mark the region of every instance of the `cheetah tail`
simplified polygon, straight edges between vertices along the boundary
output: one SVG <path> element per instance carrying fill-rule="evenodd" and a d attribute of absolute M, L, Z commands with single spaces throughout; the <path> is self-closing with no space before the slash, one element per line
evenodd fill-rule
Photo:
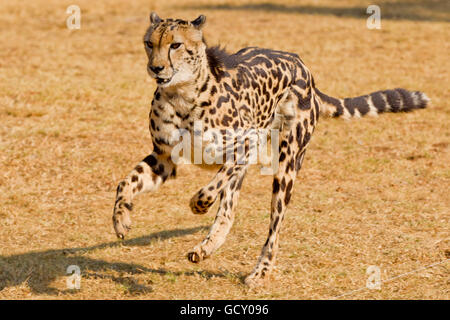
<path fill-rule="evenodd" d="M 333 117 L 342 117 L 348 119 L 354 117 L 358 117 L 366 115 L 376 115 L 385 112 L 404 112 L 424 108 L 429 105 L 430 99 L 423 93 L 419 91 L 409 91 L 401 88 L 397 88 L 393 90 L 387 90 L 374 92 L 367 95 L 351 98 L 339 99 L 331 97 L 321 92 L 316 87 L 315 90 L 321 100 L 321 113 Z"/>

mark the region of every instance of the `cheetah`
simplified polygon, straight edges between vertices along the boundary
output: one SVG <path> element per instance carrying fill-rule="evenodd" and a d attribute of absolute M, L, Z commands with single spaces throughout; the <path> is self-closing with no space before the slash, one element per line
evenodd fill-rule
<path fill-rule="evenodd" d="M 338 99 L 322 93 L 315 85 L 313 76 L 297 54 L 249 46 L 231 55 L 218 46 L 208 47 L 202 33 L 206 18 L 203 14 L 192 21 L 177 19 L 161 19 L 154 11 L 150 16 L 150 24 L 143 39 L 145 50 L 148 57 L 147 72 L 157 83 L 149 114 L 149 129 L 154 150 L 147 156 L 118 184 L 113 216 L 113 224 L 117 237 L 124 239 L 131 227 L 132 199 L 143 192 L 156 191 L 167 179 L 175 178 L 177 165 L 171 156 L 174 147 L 179 140 L 174 139 L 173 132 L 181 129 L 196 135 L 194 123 L 200 121 L 203 125 L 203 133 L 214 129 L 226 134 L 231 129 L 278 129 L 278 168 L 273 174 L 272 194 L 269 232 L 255 267 L 245 280 L 245 284 L 253 287 L 262 284 L 273 268 L 278 249 L 280 229 L 292 194 L 296 176 L 302 165 L 308 145 L 320 115 L 334 117 L 351 118 L 388 112 L 397 112 L 425 108 L 430 101 L 423 92 L 402 89 L 384 90 L 353 98 Z M 212 180 L 192 197 L 189 206 L 194 214 L 205 214 L 215 202 L 220 201 L 216 217 L 205 239 L 187 254 L 188 261 L 198 263 L 212 255 L 224 242 L 233 224 L 240 190 L 249 165 L 235 159 L 221 164 Z M 242 155 L 248 155 L 248 142 L 243 149 Z"/>

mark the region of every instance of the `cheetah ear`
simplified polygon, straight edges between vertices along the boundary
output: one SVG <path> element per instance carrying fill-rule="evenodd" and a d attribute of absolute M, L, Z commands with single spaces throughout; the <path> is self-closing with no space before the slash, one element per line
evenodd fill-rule
<path fill-rule="evenodd" d="M 200 30 L 206 21 L 206 17 L 204 15 L 200 15 L 199 17 L 192 21 L 191 20 L 191 24 L 196 28 Z"/>
<path fill-rule="evenodd" d="M 155 13 L 157 12 L 152 12 L 150 15 L 150 22 L 153 24 L 157 24 L 161 22 L 163 20 Z"/>

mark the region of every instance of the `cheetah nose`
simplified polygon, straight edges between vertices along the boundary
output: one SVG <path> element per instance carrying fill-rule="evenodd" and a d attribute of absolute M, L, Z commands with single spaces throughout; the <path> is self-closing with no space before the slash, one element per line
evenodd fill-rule
<path fill-rule="evenodd" d="M 165 68 L 162 66 L 153 66 L 149 68 L 155 73 L 156 74 L 157 74 L 163 70 Z"/>

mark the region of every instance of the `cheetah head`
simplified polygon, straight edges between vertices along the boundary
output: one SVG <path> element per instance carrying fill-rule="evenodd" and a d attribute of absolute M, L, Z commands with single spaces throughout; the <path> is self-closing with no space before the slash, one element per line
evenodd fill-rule
<path fill-rule="evenodd" d="M 173 87 L 183 85 L 195 81 L 196 73 L 204 56 L 206 45 L 203 40 L 202 32 L 201 30 L 206 20 L 205 16 L 201 15 L 196 19 L 192 21 L 187 21 L 179 19 L 170 19 L 162 20 L 154 11 L 150 16 L 150 25 L 143 39 L 146 53 L 148 57 L 147 71 L 151 77 L 156 79 L 158 86 L 163 87 Z"/>

